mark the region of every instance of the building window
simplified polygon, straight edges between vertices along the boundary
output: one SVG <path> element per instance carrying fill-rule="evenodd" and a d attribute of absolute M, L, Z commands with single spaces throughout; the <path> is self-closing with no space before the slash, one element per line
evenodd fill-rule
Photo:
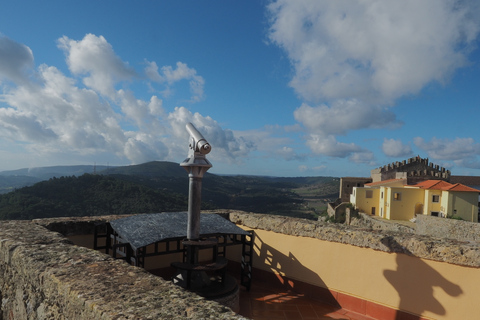
<path fill-rule="evenodd" d="M 439 202 L 440 198 L 440 196 L 438 195 L 433 195 L 432 198 L 432 202 L 437 203 Z"/>
<path fill-rule="evenodd" d="M 373 190 L 366 190 L 366 198 L 372 198 L 373 196 Z"/>
<path fill-rule="evenodd" d="M 401 199 L 401 193 L 397 192 L 394 192 L 393 199 L 397 201 L 400 201 Z"/>
<path fill-rule="evenodd" d="M 384 194 L 382 190 L 381 195 L 381 199 L 383 199 L 383 196 Z"/>
<path fill-rule="evenodd" d="M 431 212 L 431 216 L 435 216 L 438 217 L 439 216 L 439 212 Z"/>

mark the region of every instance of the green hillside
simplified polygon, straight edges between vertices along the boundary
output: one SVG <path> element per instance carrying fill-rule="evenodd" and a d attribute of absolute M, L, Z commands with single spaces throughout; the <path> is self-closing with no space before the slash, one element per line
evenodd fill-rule
<path fill-rule="evenodd" d="M 18 188 L 14 191 L 0 196 L 0 219 L 28 219 L 46 217 L 121 214 L 187 210 L 189 181 L 186 171 L 176 163 L 156 161 L 138 165 L 110 168 L 100 171 L 96 175 L 86 174 L 76 177 L 55 177 L 28 187 Z M 291 216 L 315 219 L 324 208 L 326 202 L 336 198 L 338 194 L 339 179 L 330 177 L 303 177 L 289 178 L 246 176 L 221 176 L 207 173 L 203 179 L 202 188 L 202 208 L 207 209 L 222 208 Z M 69 168 L 63 168 L 67 173 Z"/>
<path fill-rule="evenodd" d="M 7 193 L 26 186 L 29 186 L 41 181 L 41 179 L 35 177 L 27 176 L 19 175 L 21 176 L 0 176 L 0 194 Z"/>
<path fill-rule="evenodd" d="M 186 211 L 188 203 L 185 196 L 158 190 L 106 176 L 85 174 L 80 177 L 68 177 L 54 178 L 36 184 L 30 187 L 25 187 L 0 196 L 0 219 L 31 219 L 49 217 L 74 216 L 89 216 L 115 214 L 125 214 L 149 212 L 176 211 Z M 206 203 L 206 209 L 213 208 Z"/>
<path fill-rule="evenodd" d="M 97 172 L 106 175 L 126 175 L 142 177 L 147 177 L 151 178 L 156 177 L 172 177 L 183 178 L 187 177 L 187 173 L 178 163 L 163 161 L 151 161 L 153 162 L 142 163 L 144 164 L 125 166 L 117 167 L 113 167 Z"/>

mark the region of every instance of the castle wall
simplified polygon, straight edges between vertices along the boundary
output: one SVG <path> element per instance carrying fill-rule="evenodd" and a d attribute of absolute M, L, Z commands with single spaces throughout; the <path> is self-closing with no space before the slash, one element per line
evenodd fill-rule
<path fill-rule="evenodd" d="M 383 181 L 385 180 L 407 178 L 407 184 L 415 184 L 422 181 L 429 180 L 439 180 L 450 181 L 451 175 L 450 171 L 438 165 L 429 162 L 428 158 L 421 158 L 418 156 L 400 162 L 396 162 L 382 166 L 382 167 L 371 170 L 371 175 L 373 182 Z"/>
<path fill-rule="evenodd" d="M 480 305 L 476 302 L 480 291 L 480 253 L 477 242 L 462 242 L 403 233 L 388 233 L 287 217 L 231 211 L 222 211 L 229 214 L 229 219 L 243 228 L 256 231 L 253 281 L 262 281 L 264 275 L 270 275 L 293 290 L 301 290 L 317 299 L 331 299 L 342 307 L 384 320 L 397 319 L 399 315 L 412 314 L 435 319 L 474 319 L 480 312 Z M 70 221 L 3 221 L 0 227 L 0 279 L 1 319 L 243 319 L 228 309 L 214 302 L 207 301 L 141 269 L 96 251 L 74 245 L 61 234 L 48 230 L 64 226 L 62 233 L 73 236 L 81 231 L 70 232 L 66 226 L 89 219 L 71 217 Z M 96 220 L 90 218 L 87 226 Z"/>
<path fill-rule="evenodd" d="M 0 228 L 0 290 L 1 308 L 0 319 L 122 319 L 245 319 L 218 303 L 205 300 L 169 282 L 148 273 L 143 269 L 131 266 L 123 261 L 114 259 L 97 251 L 73 245 L 59 233 L 53 232 L 31 221 L 2 221 Z"/>

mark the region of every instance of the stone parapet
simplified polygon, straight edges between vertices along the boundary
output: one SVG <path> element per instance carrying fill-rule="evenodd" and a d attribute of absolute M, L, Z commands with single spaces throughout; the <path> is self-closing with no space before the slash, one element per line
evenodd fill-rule
<path fill-rule="evenodd" d="M 97 224 L 101 224 L 118 219 L 130 216 L 132 215 L 106 215 L 104 216 L 97 216 L 75 217 L 59 217 L 51 218 L 35 219 L 31 221 L 36 224 L 40 225 L 48 229 L 48 230 L 58 232 L 65 236 L 92 234 L 94 233 L 94 229 Z"/>
<path fill-rule="evenodd" d="M 471 241 L 480 242 L 480 225 L 479 223 L 463 221 L 459 220 L 442 218 L 438 217 L 421 215 L 416 215 L 416 230 L 417 234 L 430 236 L 440 238 L 449 238 L 464 241 Z"/>
<path fill-rule="evenodd" d="M 279 216 L 230 211 L 230 220 L 245 227 L 270 231 L 297 236 L 310 237 L 326 241 L 335 242 L 392 253 L 401 253 L 426 259 L 465 266 L 480 267 L 480 249 L 477 243 L 473 243 L 450 239 L 442 239 L 408 233 L 365 229 L 338 224 Z"/>
<path fill-rule="evenodd" d="M 164 319 L 245 319 L 220 304 L 202 298 L 158 277 L 152 275 L 140 268 L 131 266 L 126 263 L 99 252 L 74 245 L 59 233 L 50 231 L 41 225 L 42 221 L 2 221 L 0 228 L 0 290 L 1 308 L 0 319 Z M 55 222 L 51 220 L 46 225 L 52 226 Z"/>
<path fill-rule="evenodd" d="M 403 225 L 391 220 L 383 220 L 385 219 L 370 216 L 367 214 L 361 212 L 357 214 L 359 215 L 359 219 L 352 219 L 351 226 L 365 229 L 369 229 L 381 231 L 394 232 L 411 233 L 415 233 L 415 228 Z"/>
<path fill-rule="evenodd" d="M 106 217 L 62 218 L 29 221 L 3 221 L 0 225 L 0 295 L 1 305 L 0 320 L 15 319 L 213 319 L 245 319 L 218 303 L 206 300 L 175 285 L 138 268 L 99 252 L 74 245 L 61 234 L 81 234 L 90 230 L 92 225 L 117 218 L 117 216 Z M 358 227 L 301 219 L 228 210 L 219 210 L 210 212 L 220 214 L 243 227 L 274 232 L 299 237 L 308 237 L 391 253 L 400 253 L 421 258 L 463 266 L 480 268 L 480 249 L 477 242 L 438 238 L 397 231 L 388 231 L 367 227 Z"/>

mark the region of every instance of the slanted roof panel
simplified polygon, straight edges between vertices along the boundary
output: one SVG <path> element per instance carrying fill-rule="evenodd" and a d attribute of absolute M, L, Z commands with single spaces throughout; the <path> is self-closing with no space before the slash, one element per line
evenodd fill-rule
<path fill-rule="evenodd" d="M 423 181 L 414 185 L 410 186 L 413 187 L 417 187 L 425 189 L 436 190 L 454 191 L 471 192 L 480 192 L 480 190 L 469 187 L 459 183 L 453 184 L 447 182 L 442 180 L 426 180 L 428 181 Z"/>
<path fill-rule="evenodd" d="M 442 180 L 427 180 L 418 183 L 414 185 L 411 186 L 425 189 L 438 190 L 444 190 L 448 187 L 452 185 L 451 184 Z"/>
<path fill-rule="evenodd" d="M 171 212 L 169 213 L 163 213 L 141 214 L 111 221 L 110 224 L 120 237 L 129 243 L 135 249 L 141 248 L 154 243 L 173 238 L 186 238 L 187 234 L 188 212 Z M 231 222 L 215 214 L 201 214 L 200 219 L 200 235 L 229 234 L 249 234 Z"/>
<path fill-rule="evenodd" d="M 470 192 L 479 192 L 480 194 L 480 190 L 469 187 L 459 183 L 453 185 L 447 190 L 451 191 L 455 191 Z"/>

